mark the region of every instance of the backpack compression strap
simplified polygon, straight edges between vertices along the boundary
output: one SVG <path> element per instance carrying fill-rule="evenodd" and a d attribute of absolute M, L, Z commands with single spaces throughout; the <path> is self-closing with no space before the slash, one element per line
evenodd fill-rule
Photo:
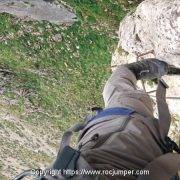
<path fill-rule="evenodd" d="M 160 136 L 162 140 L 165 140 L 166 135 L 167 136 L 169 129 L 171 121 L 171 116 L 169 110 L 169 108 L 166 102 L 166 90 L 168 87 L 168 85 L 161 79 L 159 79 L 158 84 L 157 90 L 156 92 L 156 96 L 158 112 L 159 118 L 158 116 L 159 122 L 159 126 Z"/>

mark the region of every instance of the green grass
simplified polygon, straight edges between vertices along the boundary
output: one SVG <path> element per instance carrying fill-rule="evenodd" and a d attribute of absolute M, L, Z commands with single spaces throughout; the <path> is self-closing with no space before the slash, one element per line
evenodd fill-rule
<path fill-rule="evenodd" d="M 103 86 L 109 75 L 108 70 L 108 66 L 110 65 L 111 55 L 117 44 L 117 39 L 114 37 L 120 21 L 126 13 L 123 10 L 121 4 L 116 1 L 102 1 L 104 2 L 89 1 L 67 0 L 68 3 L 74 7 L 78 16 L 78 20 L 75 24 L 68 28 L 62 27 L 45 22 L 27 22 L 25 23 L 20 21 L 16 22 L 11 16 L 6 14 L 0 15 L 0 34 L 4 37 L 4 41 L 0 42 L 0 60 L 1 66 L 7 66 L 15 75 L 14 81 L 9 84 L 6 93 L 11 92 L 14 90 L 18 91 L 23 89 L 26 97 L 15 97 L 20 99 L 19 110 L 21 114 L 24 108 L 23 106 L 24 98 L 28 98 L 33 107 L 40 107 L 51 114 L 55 115 L 60 117 L 59 122 L 65 121 L 70 123 L 83 118 L 89 108 L 93 106 L 103 106 L 101 94 Z M 54 34 L 59 34 L 63 37 L 61 42 L 53 42 L 52 38 Z"/>
<path fill-rule="evenodd" d="M 65 1 L 75 8 L 79 20 L 71 26 L 67 28 L 45 22 L 22 22 L 6 14 L 0 14 L 0 34 L 3 39 L 0 43 L 0 66 L 10 70 L 13 75 L 13 80 L 7 83 L 5 95 L 10 95 L 12 100 L 14 98 L 19 100 L 19 104 L 13 107 L 17 114 L 23 115 L 26 108 L 26 101 L 30 102 L 32 109 L 42 108 L 45 113 L 50 115 L 50 117 L 40 114 L 40 118 L 55 122 L 63 130 L 76 121 L 83 118 L 91 106 L 103 106 L 103 102 L 101 93 L 104 85 L 109 75 L 108 69 L 111 59 L 111 52 L 113 52 L 117 44 L 117 40 L 115 30 L 118 30 L 119 23 L 126 14 L 122 7 L 123 1 L 112 1 L 108 0 L 104 1 L 86 0 L 67 0 Z M 59 42 L 54 42 L 51 38 L 56 34 L 60 34 L 63 39 Z M 22 118 L 29 118 L 25 116 Z"/>

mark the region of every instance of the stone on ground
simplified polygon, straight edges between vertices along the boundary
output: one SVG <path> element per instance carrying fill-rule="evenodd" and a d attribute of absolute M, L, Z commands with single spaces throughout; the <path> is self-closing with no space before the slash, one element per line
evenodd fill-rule
<path fill-rule="evenodd" d="M 0 3 L 0 13 L 5 12 L 16 16 L 22 19 L 27 20 L 36 20 L 41 21 L 43 20 L 48 21 L 52 23 L 58 24 L 69 25 L 73 24 L 76 20 L 76 16 L 74 11 L 68 6 L 66 6 L 62 4 L 56 3 L 56 4 L 50 1 L 40 0 L 1 0 Z"/>

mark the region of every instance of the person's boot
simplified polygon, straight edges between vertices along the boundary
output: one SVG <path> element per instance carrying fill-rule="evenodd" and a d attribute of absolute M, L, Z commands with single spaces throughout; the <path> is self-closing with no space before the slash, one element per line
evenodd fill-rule
<path fill-rule="evenodd" d="M 125 66 L 133 72 L 137 79 L 137 80 L 144 79 L 154 79 L 162 77 L 163 75 L 172 74 L 180 74 L 180 69 L 168 64 L 168 63 L 159 60 L 154 58 L 150 58 L 148 59 L 147 59 L 132 63 L 123 65 Z"/>

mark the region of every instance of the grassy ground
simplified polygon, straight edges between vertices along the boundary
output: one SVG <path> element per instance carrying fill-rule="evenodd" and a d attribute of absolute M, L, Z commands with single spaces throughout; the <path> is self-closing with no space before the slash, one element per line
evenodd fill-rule
<path fill-rule="evenodd" d="M 109 75 L 108 68 L 111 58 L 111 54 L 114 50 L 118 42 L 115 32 L 118 29 L 119 23 L 128 11 L 133 9 L 135 5 L 128 5 L 126 1 L 118 0 L 95 1 L 95 0 L 67 0 L 65 1 L 77 11 L 78 21 L 70 27 L 65 27 L 52 24 L 45 22 L 24 22 L 9 15 L 5 14 L 0 14 L 0 51 L 1 95 L 0 104 L 1 108 L 0 119 L 0 142 L 1 146 L 0 155 L 0 179 L 7 179 L 23 169 L 31 168 L 49 164 L 54 157 L 58 147 L 58 142 L 63 131 L 74 123 L 82 119 L 92 106 L 103 106 L 103 103 L 101 94 L 103 86 Z M 123 5 L 126 6 L 127 11 L 124 10 Z"/>

